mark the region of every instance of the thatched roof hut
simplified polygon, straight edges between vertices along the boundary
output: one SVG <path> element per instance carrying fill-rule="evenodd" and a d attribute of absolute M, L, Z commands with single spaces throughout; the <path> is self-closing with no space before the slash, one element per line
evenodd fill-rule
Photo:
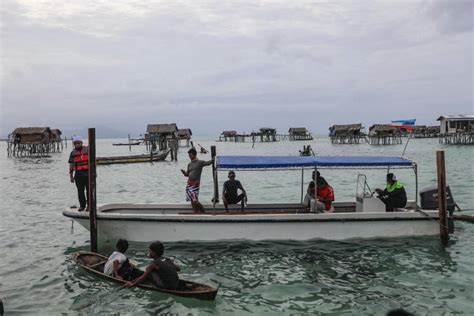
<path fill-rule="evenodd" d="M 307 135 L 308 132 L 306 128 L 304 127 L 298 127 L 292 128 L 294 127 L 290 128 L 289 128 L 288 132 L 290 136 L 297 135 L 298 135 L 302 136 Z"/>
<path fill-rule="evenodd" d="M 147 127 L 146 133 L 149 134 L 173 134 L 178 132 L 178 128 L 176 123 L 171 123 L 169 124 L 148 124 Z"/>
<path fill-rule="evenodd" d="M 181 129 L 178 129 L 178 137 L 181 139 L 190 139 L 192 135 L 192 132 L 190 128 L 185 128 Z"/>
<path fill-rule="evenodd" d="M 46 144 L 51 142 L 51 129 L 48 127 L 21 127 L 15 129 L 11 134 L 14 140 L 14 143 L 23 144 L 35 145 L 36 144 Z"/>
<path fill-rule="evenodd" d="M 259 129 L 260 133 L 265 134 L 276 134 L 276 129 L 267 127 L 263 127 Z"/>
<path fill-rule="evenodd" d="M 52 129 L 51 132 L 51 141 L 55 142 L 59 142 L 61 141 L 61 137 L 62 133 L 61 130 L 57 129 Z"/>
<path fill-rule="evenodd" d="M 294 128 L 289 128 L 288 132 L 289 134 L 289 140 L 312 140 L 313 138 L 309 132 L 305 127 L 296 127 Z"/>
<path fill-rule="evenodd" d="M 329 128 L 330 134 L 330 136 L 336 136 L 355 135 L 363 135 L 362 131 L 363 127 L 361 123 L 357 123 L 358 124 L 356 124 L 334 125 Z"/>
<path fill-rule="evenodd" d="M 221 134 L 222 136 L 227 137 L 232 137 L 237 135 L 237 132 L 234 130 L 230 131 L 223 131 Z"/>
<path fill-rule="evenodd" d="M 401 133 L 400 129 L 397 128 L 391 125 L 383 124 L 373 124 L 369 129 L 369 136 L 373 137 L 384 136 L 396 135 L 400 135 Z"/>

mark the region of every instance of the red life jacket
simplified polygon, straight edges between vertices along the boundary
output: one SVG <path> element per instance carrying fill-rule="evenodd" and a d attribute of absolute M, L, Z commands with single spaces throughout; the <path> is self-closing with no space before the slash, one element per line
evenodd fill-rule
<path fill-rule="evenodd" d="M 74 149 L 73 153 L 74 169 L 76 172 L 79 171 L 87 171 L 89 168 L 89 156 L 88 147 L 84 146 L 83 145 L 82 150 L 80 150 Z"/>

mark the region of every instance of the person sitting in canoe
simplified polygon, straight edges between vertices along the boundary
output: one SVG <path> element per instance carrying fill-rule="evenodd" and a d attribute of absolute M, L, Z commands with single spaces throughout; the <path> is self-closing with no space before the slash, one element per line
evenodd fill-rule
<path fill-rule="evenodd" d="M 222 198 L 226 212 L 228 212 L 228 204 L 236 204 L 241 202 L 241 211 L 244 212 L 244 203 L 246 203 L 247 199 L 246 191 L 244 189 L 240 181 L 235 180 L 235 171 L 229 171 L 228 176 L 229 180 L 226 181 L 223 186 Z M 239 195 L 238 193 L 239 188 L 243 192 Z"/>
<path fill-rule="evenodd" d="M 387 182 L 386 188 L 384 190 L 378 189 L 374 190 L 378 193 L 378 197 L 386 206 L 386 212 L 393 212 L 395 208 L 404 208 L 407 203 L 407 197 L 405 189 L 403 185 L 398 181 L 393 173 L 388 173 L 386 178 Z"/>
<path fill-rule="evenodd" d="M 128 259 L 124 254 L 127 250 L 129 246 L 128 241 L 124 239 L 119 239 L 116 245 L 116 250 L 111 254 L 106 263 L 104 267 L 104 274 L 117 278 L 125 280 L 129 280 L 133 279 L 133 266 L 129 263 Z"/>
<path fill-rule="evenodd" d="M 162 257 L 164 250 L 163 244 L 159 241 L 156 241 L 149 245 L 149 252 L 148 256 L 153 260 L 147 267 L 145 272 L 139 277 L 131 282 L 126 282 L 125 287 L 132 287 L 148 279 L 157 287 L 169 290 L 177 290 L 179 282 L 178 271 L 180 271 L 180 267 L 174 263 L 171 259 Z"/>
<path fill-rule="evenodd" d="M 320 212 L 329 213 L 334 212 L 334 208 L 331 203 L 335 200 L 334 190 L 323 177 L 318 177 L 316 182 L 317 184 L 317 188 L 316 192 L 317 196 L 317 211 Z"/>

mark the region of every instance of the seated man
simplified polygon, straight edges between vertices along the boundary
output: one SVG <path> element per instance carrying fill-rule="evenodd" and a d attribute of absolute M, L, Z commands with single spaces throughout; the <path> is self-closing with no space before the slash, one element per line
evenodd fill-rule
<path fill-rule="evenodd" d="M 241 211 L 243 212 L 244 208 L 244 204 L 247 200 L 246 192 L 243 187 L 239 180 L 235 180 L 235 171 L 229 171 L 228 176 L 229 180 L 224 183 L 222 194 L 222 199 L 227 213 L 228 211 L 228 204 L 236 204 L 241 201 Z M 240 194 L 238 194 L 238 188 L 243 192 Z"/>
<path fill-rule="evenodd" d="M 156 287 L 171 290 L 177 290 L 179 283 L 179 277 L 177 272 L 180 272 L 180 267 L 174 263 L 170 258 L 163 257 L 164 247 L 160 241 L 154 241 L 149 247 L 149 252 L 148 256 L 153 260 L 147 267 L 145 273 L 132 281 L 125 284 L 126 287 L 132 287 L 146 280 L 150 280 Z"/>
<path fill-rule="evenodd" d="M 324 177 L 318 177 L 317 181 L 317 192 L 316 190 L 318 202 L 316 202 L 317 212 L 322 212 L 327 213 L 334 212 L 334 208 L 331 203 L 335 200 L 334 190 L 333 189 L 327 182 Z"/>
<path fill-rule="evenodd" d="M 395 208 L 404 208 L 407 203 L 407 197 L 405 189 L 403 185 L 398 181 L 393 173 L 388 173 L 386 178 L 387 182 L 386 188 L 384 190 L 378 189 L 374 190 L 378 193 L 378 197 L 386 206 L 386 212 L 393 212 Z"/>
<path fill-rule="evenodd" d="M 315 181 L 315 172 L 313 171 L 312 175 L 312 179 L 313 179 L 309 184 L 307 190 L 307 192 L 304 199 L 305 211 L 308 212 L 309 212 L 310 204 L 311 199 L 315 199 L 316 195 L 315 184 L 314 179 Z M 316 174 L 318 178 L 320 178 L 320 174 L 318 170 L 316 173 Z"/>

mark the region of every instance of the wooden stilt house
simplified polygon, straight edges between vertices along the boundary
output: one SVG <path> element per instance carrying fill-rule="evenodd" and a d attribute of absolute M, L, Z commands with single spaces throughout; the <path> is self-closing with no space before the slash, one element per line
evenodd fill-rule
<path fill-rule="evenodd" d="M 176 123 L 172 123 L 168 124 L 148 124 L 145 136 L 145 141 L 146 147 L 152 150 L 152 151 L 157 150 L 175 149 L 178 145 L 178 128 Z"/>
<path fill-rule="evenodd" d="M 391 145 L 402 144 L 401 131 L 397 128 L 393 126 L 385 124 L 373 124 L 369 129 L 369 143 L 372 145 Z"/>
<path fill-rule="evenodd" d="M 54 135 L 49 127 L 19 127 L 9 134 L 8 139 L 7 152 L 8 156 L 37 156 L 35 157 L 47 156 L 49 153 L 57 151 L 56 148 L 57 143 L 55 133 Z"/>
<path fill-rule="evenodd" d="M 289 133 L 288 136 L 290 141 L 304 141 L 313 140 L 311 133 L 309 133 L 305 127 L 291 127 L 293 128 L 289 128 L 288 133 Z"/>
<path fill-rule="evenodd" d="M 440 121 L 440 136 L 439 141 L 444 144 L 465 145 L 474 145 L 474 114 L 466 114 L 462 115 L 442 115 L 436 120 Z"/>
<path fill-rule="evenodd" d="M 178 129 L 178 131 L 179 145 L 182 146 L 189 147 L 192 134 L 192 132 L 190 128 L 184 128 L 182 129 Z M 183 141 L 184 143 L 186 145 L 183 145 Z"/>
<path fill-rule="evenodd" d="M 366 135 L 363 131 L 363 127 L 361 123 L 356 124 L 334 125 L 329 128 L 329 135 L 333 144 L 358 144 L 362 142 L 360 141 L 366 142 L 367 140 Z"/>
<path fill-rule="evenodd" d="M 263 127 L 259 129 L 259 130 L 258 136 L 260 137 L 260 141 L 263 142 L 275 142 L 279 140 L 278 138 L 276 129 L 267 127 Z"/>

